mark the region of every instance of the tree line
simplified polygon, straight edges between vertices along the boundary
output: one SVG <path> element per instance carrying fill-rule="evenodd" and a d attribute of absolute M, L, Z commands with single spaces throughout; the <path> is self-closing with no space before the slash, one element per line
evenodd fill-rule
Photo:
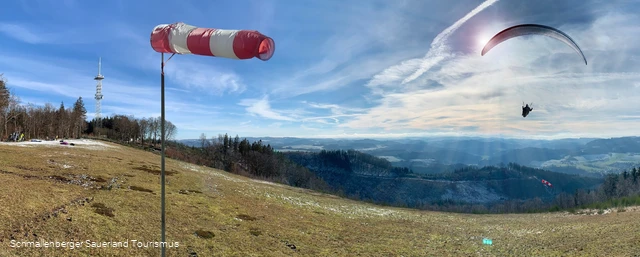
<path fill-rule="evenodd" d="M 19 97 L 8 88 L 6 79 L 0 73 L 0 139 L 5 142 L 11 133 L 23 133 L 25 139 L 43 139 L 48 140 L 52 139 L 79 138 L 83 136 L 96 136 L 124 142 L 138 142 L 142 145 L 151 145 L 160 143 L 160 117 L 136 118 L 132 116 L 118 115 L 94 119 L 88 123 L 87 118 L 87 112 L 82 97 L 79 97 L 71 107 L 66 107 L 62 101 L 57 109 L 52 103 L 45 103 L 42 107 L 30 103 L 22 105 Z M 176 126 L 169 121 L 165 122 L 165 131 L 167 140 L 172 140 L 177 132 Z"/>
<path fill-rule="evenodd" d="M 89 136 L 101 137 L 128 143 L 134 142 L 138 143 L 142 146 L 147 147 L 155 146 L 161 142 L 161 117 L 136 118 L 132 115 L 112 115 L 114 116 L 95 119 L 88 123 L 86 134 Z M 165 136 L 168 142 L 173 140 L 177 133 L 177 127 L 169 121 L 165 119 Z"/>
<path fill-rule="evenodd" d="M 203 133 L 200 137 L 200 147 L 190 146 L 176 142 L 170 142 L 166 150 L 166 156 L 172 158 L 196 164 L 210 167 L 253 178 L 329 193 L 334 191 L 328 184 L 315 174 L 306 168 L 290 160 L 283 154 L 274 150 L 269 144 L 264 144 L 261 140 L 252 142 L 245 138 L 241 140 L 238 135 L 231 137 L 226 134 L 215 137 L 209 138 Z"/>
<path fill-rule="evenodd" d="M 86 110 L 81 96 L 70 108 L 66 108 L 62 102 L 59 107 L 55 108 L 52 104 L 48 103 L 43 106 L 36 106 L 32 104 L 21 104 L 18 96 L 9 90 L 6 83 L 7 81 L 0 73 L 0 137 L 4 142 L 10 134 L 15 132 L 24 134 L 25 138 L 40 138 L 44 139 L 51 138 L 78 138 L 85 132 L 86 126 Z"/>

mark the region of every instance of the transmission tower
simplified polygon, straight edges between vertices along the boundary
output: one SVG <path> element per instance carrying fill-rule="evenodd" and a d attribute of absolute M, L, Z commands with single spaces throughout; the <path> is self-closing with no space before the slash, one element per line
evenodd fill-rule
<path fill-rule="evenodd" d="M 102 81 L 104 77 L 101 73 L 101 57 L 99 60 L 98 70 L 98 74 L 94 79 L 97 83 L 96 88 L 96 92 L 95 97 L 96 103 L 95 118 L 100 120 L 101 116 L 101 101 L 103 97 L 102 92 Z"/>

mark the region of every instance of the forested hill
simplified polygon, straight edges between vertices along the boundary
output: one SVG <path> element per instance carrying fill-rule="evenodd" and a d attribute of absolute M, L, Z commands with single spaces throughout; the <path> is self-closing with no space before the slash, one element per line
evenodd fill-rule
<path fill-rule="evenodd" d="M 452 172 L 420 175 L 421 178 L 437 180 L 460 181 L 473 181 L 496 180 L 523 179 L 529 179 L 533 178 L 539 181 L 543 179 L 549 181 L 554 182 L 554 186 L 561 188 L 567 188 L 566 192 L 571 192 L 570 189 L 590 187 L 604 180 L 603 179 L 590 177 L 555 172 L 542 169 L 528 167 L 512 163 L 502 166 L 488 166 L 482 167 L 470 166 L 458 169 Z"/>
<path fill-rule="evenodd" d="M 288 158 L 297 163 L 312 170 L 336 173 L 350 173 L 368 176 L 391 177 L 395 177 L 407 175 L 412 172 L 407 168 L 393 167 L 391 163 L 385 159 L 380 158 L 367 154 L 353 150 L 341 150 L 329 151 L 323 150 L 319 152 L 290 152 L 284 153 Z"/>
<path fill-rule="evenodd" d="M 352 150 L 348 151 L 339 151 L 303 152 L 290 152 L 284 153 L 289 159 L 309 169 L 325 181 L 333 188 L 340 190 L 349 197 L 380 203 L 418 208 L 422 208 L 435 202 L 442 201 L 450 201 L 463 202 L 470 204 L 494 204 L 510 200 L 531 200 L 537 198 L 541 201 L 547 200 L 552 201 L 557 193 L 573 193 L 580 189 L 594 189 L 602 183 L 602 179 L 584 177 L 531 168 L 513 164 L 499 167 L 493 166 L 488 166 L 480 168 L 467 167 L 444 173 L 428 175 L 420 175 L 413 173 L 408 168 L 395 168 L 386 160 Z M 554 187 L 548 189 L 541 181 L 543 179 L 550 181 Z"/>
<path fill-rule="evenodd" d="M 465 181 L 474 181 L 520 179 L 525 179 L 538 178 L 553 181 L 558 181 L 559 185 L 567 186 L 571 188 L 588 186 L 603 180 L 599 179 L 548 171 L 543 169 L 533 168 L 511 163 L 504 166 L 487 166 L 483 167 L 469 166 L 461 167 L 450 172 L 446 172 L 430 174 L 416 174 L 406 167 L 394 167 L 388 160 L 354 150 L 337 150 L 331 151 L 323 150 L 319 152 L 285 152 L 284 154 L 291 160 L 311 170 L 327 173 L 340 174 L 349 174 L 366 176 L 385 177 L 397 177 L 418 178 L 430 180 Z"/>

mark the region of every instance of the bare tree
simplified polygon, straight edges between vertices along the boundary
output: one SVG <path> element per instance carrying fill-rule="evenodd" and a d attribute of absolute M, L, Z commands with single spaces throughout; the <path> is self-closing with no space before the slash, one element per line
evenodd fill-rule
<path fill-rule="evenodd" d="M 144 147 L 144 141 L 149 131 L 150 125 L 148 120 L 143 118 L 138 120 L 138 131 L 141 141 L 141 143 Z"/>
<path fill-rule="evenodd" d="M 46 128 L 44 132 L 48 138 L 49 137 L 53 138 L 56 136 L 55 133 L 55 129 L 54 125 L 55 117 L 54 115 L 55 111 L 55 107 L 50 103 L 45 103 L 45 105 L 43 109 L 42 110 L 41 116 L 42 120 L 40 125 L 44 128 Z"/>
<path fill-rule="evenodd" d="M 10 92 L 7 86 L 6 87 L 7 81 L 3 76 L 3 74 L 0 74 L 0 111 L 7 107 L 10 96 Z"/>
<path fill-rule="evenodd" d="M 206 146 L 207 142 L 207 138 L 205 133 L 201 133 L 200 137 L 199 137 L 201 145 L 201 149 L 204 149 Z"/>
<path fill-rule="evenodd" d="M 159 133 L 160 126 L 159 125 L 158 119 L 153 117 L 150 117 L 148 120 L 150 126 L 150 130 L 149 132 L 152 139 L 152 144 L 156 144 L 157 136 Z"/>
<path fill-rule="evenodd" d="M 4 115 L 2 114 L 5 114 L 9 104 L 10 96 L 10 92 L 7 86 L 6 87 L 7 81 L 3 76 L 3 74 L 0 74 L 0 123 L 4 125 L 5 123 L 6 125 L 5 119 L 6 119 Z M 7 130 L 6 126 L 0 126 L 0 138 L 6 137 L 7 135 Z"/>
<path fill-rule="evenodd" d="M 176 126 L 169 121 L 165 121 L 165 136 L 167 141 L 173 140 L 175 137 L 177 133 L 177 129 Z"/>
<path fill-rule="evenodd" d="M 0 120 L 2 121 L 3 125 L 4 137 L 8 137 L 8 124 L 19 116 L 19 98 L 13 94 L 9 92 L 9 96 L 6 107 L 5 107 L 1 110 L 0 111 Z"/>

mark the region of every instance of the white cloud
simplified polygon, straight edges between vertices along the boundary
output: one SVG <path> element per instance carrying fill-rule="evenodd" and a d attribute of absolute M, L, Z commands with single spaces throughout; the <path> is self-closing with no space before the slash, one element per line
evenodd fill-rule
<path fill-rule="evenodd" d="M 327 109 L 331 110 L 332 114 L 340 115 L 344 114 L 348 112 L 362 112 L 366 110 L 362 108 L 351 108 L 342 106 L 335 104 L 326 104 L 310 102 L 308 103 L 304 100 L 303 103 L 307 103 L 310 107 L 320 109 Z"/>
<path fill-rule="evenodd" d="M 311 108 L 314 109 L 329 110 L 331 114 L 327 115 L 321 115 L 312 112 L 304 118 L 301 119 L 301 121 L 306 122 L 314 122 L 324 124 L 338 124 L 342 122 L 345 118 L 355 117 L 359 114 L 364 113 L 367 109 L 359 108 L 351 108 L 342 106 L 335 104 L 326 104 L 310 102 L 303 101 L 302 103 L 307 105 Z"/>
<path fill-rule="evenodd" d="M 22 25 L 16 24 L 4 23 L 0 23 L 0 32 L 4 34 L 9 37 L 31 44 L 36 44 L 45 42 L 45 39 L 40 34 L 34 33 L 29 29 Z"/>
<path fill-rule="evenodd" d="M 101 40 L 96 37 L 88 37 L 85 35 L 96 30 L 86 29 L 68 28 L 65 30 L 58 30 L 51 28 L 56 25 L 49 24 L 38 26 L 28 24 L 12 23 L 0 22 L 0 33 L 4 34 L 8 37 L 30 44 L 54 44 L 58 45 L 65 44 L 80 44 L 95 43 Z"/>
<path fill-rule="evenodd" d="M 415 59 L 404 61 L 403 63 L 388 68 L 381 73 L 373 77 L 373 78 L 368 84 L 369 87 L 374 87 L 391 83 L 403 78 L 402 83 L 403 84 L 409 83 L 419 77 L 427 71 L 444 60 L 453 57 L 449 50 L 447 43 L 447 39 L 459 28 L 467 21 L 480 12 L 498 1 L 499 0 L 489 0 L 484 2 L 460 19 L 437 35 L 434 39 L 428 51 L 424 57 L 420 59 Z M 409 77 L 404 77 L 412 71 L 414 71 Z"/>
<path fill-rule="evenodd" d="M 360 80 L 368 79 L 375 74 L 392 64 L 421 54 L 421 46 L 416 42 L 421 39 L 415 36 L 410 18 L 404 16 L 407 12 L 416 7 L 416 3 L 396 2 L 383 2 L 382 6 L 368 2 L 350 5 L 347 12 L 339 10 L 332 13 L 331 17 L 327 17 L 326 26 L 333 26 L 334 34 L 328 37 L 317 47 L 306 47 L 293 53 L 309 58 L 318 56 L 318 60 L 308 66 L 287 74 L 273 83 L 269 83 L 269 87 L 274 89 L 269 93 L 275 97 L 288 98 L 318 92 L 324 92 L 344 88 Z"/>
<path fill-rule="evenodd" d="M 552 13 L 531 12 L 524 2 L 491 1 L 475 2 L 481 6 L 404 0 L 357 3 L 320 2 L 309 8 L 306 4 L 266 2 L 251 9 L 258 19 L 239 25 L 258 29 L 275 38 L 279 49 L 272 61 L 256 65 L 188 55 L 174 57 L 166 66 L 167 117 L 182 130 L 204 132 L 212 135 L 221 132 L 245 135 L 360 137 L 497 134 L 504 136 L 605 135 L 610 132 L 633 134 L 640 112 L 634 108 L 639 83 L 640 53 L 635 40 L 640 31 L 638 16 L 633 12 L 614 8 L 615 1 L 604 7 L 584 3 L 574 9 L 566 9 L 574 4 L 555 4 Z M 90 115 L 94 105 L 95 82 L 91 80 L 95 73 L 95 59 L 101 54 L 105 67 L 103 113 L 132 114 L 136 116 L 158 116 L 160 110 L 158 80 L 160 56 L 149 47 L 148 35 L 155 22 L 147 17 L 98 23 L 85 18 L 92 16 L 101 21 L 113 13 L 134 11 L 136 7 L 119 0 L 117 5 L 103 8 L 103 13 L 71 15 L 82 8 L 85 2 L 26 4 L 31 15 L 40 17 L 54 5 L 63 5 L 59 12 L 50 14 L 56 23 L 0 23 L 0 33 L 25 43 L 20 48 L 38 47 L 37 51 L 6 49 L 0 60 L 0 69 L 9 80 L 9 86 L 25 94 L 24 101 L 40 104 L 50 99 L 57 106 L 62 98 L 68 101 L 82 95 Z M 544 37 L 524 37 L 505 42 L 485 56 L 479 55 L 480 41 L 514 22 L 547 21 L 568 33 L 582 48 L 590 63 L 586 67 L 572 50 L 561 43 Z M 175 7 L 182 13 L 189 13 L 194 25 L 205 25 L 207 15 L 214 6 L 197 8 L 191 4 Z M 527 119 L 520 117 L 520 103 L 534 102 L 535 111 Z M 78 51 L 77 55 L 59 58 L 53 50 Z M 66 43 L 100 43 L 85 49 Z M 102 31 L 102 37 L 78 37 L 97 30 Z M 286 5 L 291 12 L 272 13 L 281 9 L 278 5 Z M 311 7 L 314 13 L 329 12 L 333 15 L 308 15 Z M 77 20 L 89 20 L 77 26 Z M 304 23 L 291 22 L 306 19 Z"/>
<path fill-rule="evenodd" d="M 260 99 L 244 99 L 238 104 L 242 106 L 246 106 L 246 111 L 250 114 L 259 116 L 264 118 L 276 120 L 289 121 L 295 121 L 295 119 L 291 117 L 285 116 L 279 112 L 272 109 L 269 100 L 268 95 Z"/>
<path fill-rule="evenodd" d="M 70 106 L 69 98 L 74 101 L 79 97 L 83 97 L 89 120 L 94 117 L 95 109 L 95 84 L 90 75 L 81 69 L 77 69 L 73 66 L 63 67 L 46 61 L 23 59 L 10 56 L 6 59 L 0 60 L 0 66 L 4 66 L 9 62 L 15 64 L 5 75 L 10 89 L 18 89 L 22 92 L 28 92 L 26 97 L 21 96 L 23 103 L 31 103 L 41 106 L 48 102 L 57 106 L 61 101 L 65 101 L 65 106 Z M 159 88 L 134 81 L 126 81 L 114 78 L 119 76 L 109 77 L 103 81 L 103 96 L 101 110 L 103 116 L 108 116 L 113 114 L 132 115 L 136 117 L 158 117 L 160 110 L 160 93 Z M 190 117 L 192 121 L 220 115 L 219 107 L 181 99 L 178 95 L 168 94 L 165 104 L 168 121 L 182 117 Z M 48 95 L 46 98 L 34 98 L 29 96 L 31 92 Z M 59 63 L 67 63 L 65 59 L 60 59 Z M 43 73 L 32 73 L 36 70 Z M 51 101 L 45 99 L 56 99 Z"/>
<path fill-rule="evenodd" d="M 586 67 L 569 47 L 543 37 L 533 37 L 506 42 L 490 56 L 482 57 L 475 53 L 468 55 L 457 53 L 440 63 L 438 68 L 402 87 L 378 87 L 378 104 L 366 113 L 338 126 L 352 130 L 368 130 L 375 128 L 396 132 L 415 130 L 421 130 L 427 133 L 440 132 L 483 134 L 500 134 L 504 136 L 548 136 L 573 134 L 578 135 L 607 136 L 633 135 L 636 127 L 640 126 L 640 120 L 627 119 L 622 121 L 619 115 L 631 116 L 640 115 L 640 111 L 632 104 L 639 101 L 636 81 L 640 80 L 640 73 L 628 71 L 640 69 L 640 62 L 630 57 L 640 53 L 640 47 L 626 44 L 626 38 L 620 35 L 618 31 L 633 31 L 636 26 L 627 15 L 611 13 L 596 19 L 592 26 L 566 29 L 567 33 L 584 44 L 583 50 L 591 64 Z M 520 116 L 520 105 L 523 101 L 534 102 L 534 111 L 526 119 Z M 600 43 L 589 39 L 594 35 L 617 40 L 613 42 L 604 41 Z M 602 45 L 618 44 L 625 47 L 610 48 L 607 52 L 600 52 Z M 441 87 L 430 87 L 427 83 L 438 83 Z M 393 81 L 399 82 L 401 76 L 397 76 Z"/>
<path fill-rule="evenodd" d="M 166 79 L 176 81 L 187 89 L 191 89 L 217 96 L 220 96 L 226 93 L 233 93 L 238 94 L 243 92 L 246 88 L 239 75 L 232 71 L 226 70 L 199 62 L 188 60 L 184 58 L 172 59 L 165 68 Z"/>
<path fill-rule="evenodd" d="M 164 88 L 168 91 L 173 91 L 185 93 L 190 93 L 191 91 L 183 89 L 171 87 L 166 87 Z"/>
<path fill-rule="evenodd" d="M 208 60 L 202 59 L 218 59 L 215 57 L 207 57 L 192 55 L 174 55 L 165 65 L 165 85 L 167 90 L 178 91 L 194 94 L 214 96 L 230 95 L 240 95 L 248 88 L 240 74 L 229 68 L 225 68 L 221 65 L 214 65 L 208 64 Z M 123 54 L 128 57 L 119 60 L 130 66 L 146 71 L 156 72 L 160 75 L 160 54 L 153 51 L 148 44 L 148 40 L 143 40 L 136 34 L 128 30 L 124 29 L 119 35 L 136 43 L 129 49 L 122 50 Z M 166 61 L 171 56 L 166 54 L 164 57 Z"/>

